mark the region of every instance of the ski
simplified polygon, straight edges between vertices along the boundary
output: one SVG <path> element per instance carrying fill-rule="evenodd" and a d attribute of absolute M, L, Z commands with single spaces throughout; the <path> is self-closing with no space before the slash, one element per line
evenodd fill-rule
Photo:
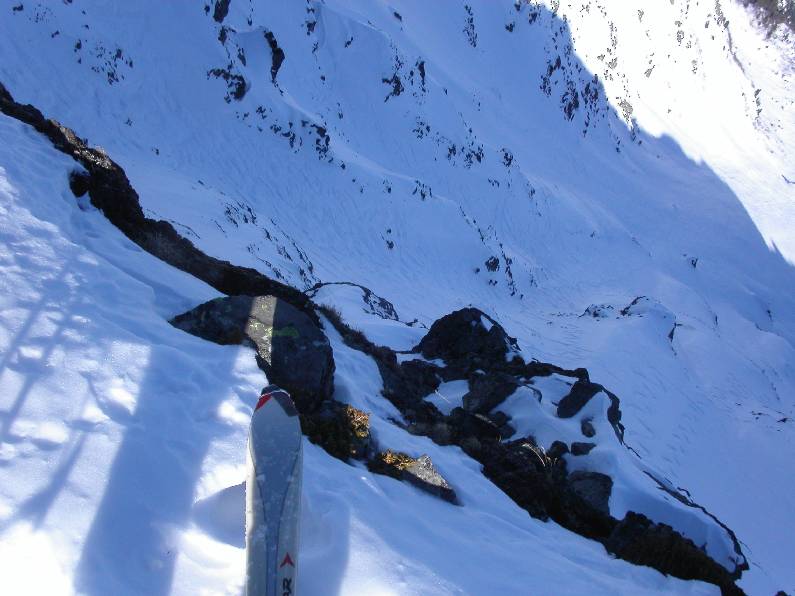
<path fill-rule="evenodd" d="M 302 437 L 298 413 L 288 393 L 276 386 L 268 386 L 262 391 L 251 420 L 248 444 L 246 495 L 246 596 L 293 596 L 296 592 L 296 586 L 302 470 Z"/>

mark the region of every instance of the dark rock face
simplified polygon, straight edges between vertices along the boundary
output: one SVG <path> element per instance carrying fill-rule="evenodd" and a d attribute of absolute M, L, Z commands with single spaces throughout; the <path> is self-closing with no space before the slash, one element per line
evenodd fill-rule
<path fill-rule="evenodd" d="M 266 31 L 264 35 L 267 42 L 271 50 L 272 56 L 271 76 L 273 84 L 275 83 L 278 72 L 285 58 L 285 52 L 280 48 L 274 35 L 271 31 Z"/>
<path fill-rule="evenodd" d="M 222 344 L 251 344 L 256 350 L 258 363 L 268 377 L 269 381 L 286 389 L 293 397 L 300 412 L 307 413 L 316 410 L 321 402 L 332 397 L 334 362 L 329 342 L 318 326 L 308 316 L 284 301 L 272 296 L 262 296 L 254 298 L 246 296 L 235 296 L 214 299 L 174 318 L 171 324 L 194 335 Z"/>
<path fill-rule="evenodd" d="M 468 437 L 472 437 L 482 442 L 499 441 L 501 437 L 500 428 L 493 420 L 483 414 L 473 413 L 460 408 L 454 408 L 448 418 L 449 421 L 454 430 L 454 435 L 460 439 Z"/>
<path fill-rule="evenodd" d="M 586 381 L 579 380 L 573 385 L 569 394 L 562 398 L 558 404 L 557 409 L 557 415 L 561 418 L 570 418 L 577 414 L 598 392 L 602 390 L 602 386 Z"/>
<path fill-rule="evenodd" d="M 550 467 L 552 463 L 532 439 L 528 438 L 506 443 L 497 443 L 489 446 L 488 450 L 479 459 L 484 464 L 483 473 L 499 487 L 521 507 L 528 511 L 532 516 L 547 521 L 550 517 L 550 497 L 555 492 L 555 480 Z"/>
<path fill-rule="evenodd" d="M 428 359 L 442 358 L 453 369 L 471 372 L 480 368 L 486 369 L 505 364 L 509 348 L 515 346 L 515 339 L 508 337 L 503 328 L 479 310 L 474 308 L 465 308 L 438 319 L 415 349 Z"/>
<path fill-rule="evenodd" d="M 421 360 L 410 360 L 400 364 L 399 369 L 401 373 L 402 381 L 402 388 L 400 392 L 404 401 L 416 403 L 420 401 L 432 391 L 438 388 L 441 381 L 437 372 L 437 367 Z"/>
<path fill-rule="evenodd" d="M 216 0 L 213 16 L 214 20 L 219 23 L 222 23 L 226 17 L 228 13 L 229 7 L 231 0 Z"/>
<path fill-rule="evenodd" d="M 606 549 L 614 555 L 636 564 L 652 566 L 661 572 L 685 579 L 699 579 L 719 585 L 723 594 L 742 594 L 743 592 L 733 584 L 732 578 L 727 570 L 713 560 L 690 540 L 683 537 L 666 524 L 656 524 L 640 513 L 628 512 L 624 519 L 619 522 L 604 543 Z"/>
<path fill-rule="evenodd" d="M 595 443 L 587 442 L 573 442 L 571 445 L 571 451 L 572 455 L 577 456 L 587 455 L 596 445 Z"/>
<path fill-rule="evenodd" d="M 508 415 L 500 411 L 488 413 L 487 417 L 498 427 L 499 434 L 502 440 L 505 440 L 511 437 L 516 433 L 516 429 L 509 423 L 511 419 Z"/>
<path fill-rule="evenodd" d="M 589 538 L 599 539 L 609 534 L 616 521 L 609 516 L 607 505 L 612 488 L 612 481 L 609 476 L 597 473 L 583 472 L 567 473 L 565 461 L 544 452 L 530 436 L 516 441 L 487 445 L 482 448 L 480 460 L 484 465 L 483 473 L 532 516 L 543 520 L 552 519 L 569 529 Z M 562 442 L 556 442 L 550 447 L 550 452 L 563 454 L 566 447 Z"/>
<path fill-rule="evenodd" d="M 575 471 L 568 476 L 568 483 L 572 491 L 594 509 L 609 516 L 609 507 L 608 505 L 613 483 L 611 478 L 604 474 L 593 472 Z"/>
<path fill-rule="evenodd" d="M 505 373 L 492 373 L 490 374 L 479 374 L 472 377 L 469 383 L 469 391 L 463 398 L 463 406 L 465 410 L 482 414 L 486 414 L 501 403 L 516 390 L 518 383 L 514 377 Z"/>

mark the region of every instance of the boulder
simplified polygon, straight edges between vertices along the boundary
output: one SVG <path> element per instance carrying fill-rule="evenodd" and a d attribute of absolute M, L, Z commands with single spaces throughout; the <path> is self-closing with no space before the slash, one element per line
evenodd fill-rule
<path fill-rule="evenodd" d="M 547 457 L 551 459 L 560 459 L 564 455 L 570 451 L 566 443 L 558 440 L 555 440 L 546 452 Z"/>
<path fill-rule="evenodd" d="M 508 397 L 516 391 L 518 383 L 514 377 L 505 373 L 474 374 L 469 380 L 469 392 L 463 396 L 463 408 L 468 411 L 483 414 L 487 414 L 494 408 L 499 405 Z"/>
<path fill-rule="evenodd" d="M 596 445 L 591 442 L 573 442 L 571 445 L 571 451 L 572 455 L 577 456 L 587 455 Z"/>
<path fill-rule="evenodd" d="M 472 437 L 477 439 L 482 442 L 487 441 L 499 441 L 501 436 L 499 428 L 491 419 L 484 415 L 469 412 L 459 407 L 455 407 L 446 420 L 458 440 L 461 440 L 467 437 Z"/>
<path fill-rule="evenodd" d="M 447 315 L 435 321 L 428 332 L 414 349 L 429 359 L 442 359 L 449 365 L 469 371 L 473 371 L 479 368 L 487 369 L 506 365 L 508 352 L 516 347 L 516 341 L 508 336 L 502 327 L 480 310 L 475 308 L 465 308 Z"/>
<path fill-rule="evenodd" d="M 568 475 L 567 482 L 570 489 L 581 499 L 593 509 L 606 515 L 609 515 L 609 498 L 611 494 L 613 482 L 609 476 L 600 473 L 583 471 L 575 471 Z"/>
<path fill-rule="evenodd" d="M 416 459 L 404 453 L 389 450 L 377 454 L 368 464 L 368 468 L 373 472 L 383 474 L 407 482 L 428 493 L 454 504 L 458 504 L 457 496 L 452 488 L 435 467 L 429 456 L 423 455 Z"/>
<path fill-rule="evenodd" d="M 302 415 L 316 410 L 320 403 L 332 397 L 334 362 L 330 344 L 318 325 L 306 314 L 281 299 L 271 296 L 231 296 L 214 299 L 172 319 L 171 324 L 189 333 L 220 344 L 243 344 L 255 347 L 258 366 L 266 373 L 270 382 L 286 389 L 292 396 Z"/>
<path fill-rule="evenodd" d="M 403 470 L 403 478 L 412 484 L 442 499 L 452 503 L 457 503 L 457 497 L 454 491 L 448 483 L 435 468 L 429 456 L 423 455 L 410 465 Z"/>
<path fill-rule="evenodd" d="M 436 443 L 440 445 L 448 445 L 452 443 L 453 432 L 448 423 L 442 421 L 434 423 L 430 431 L 430 438 Z"/>
<path fill-rule="evenodd" d="M 441 380 L 438 374 L 438 367 L 422 360 L 416 359 L 402 362 L 399 367 L 400 372 L 402 379 L 402 389 L 401 393 L 406 401 L 420 401 L 426 396 L 436 390 L 441 383 Z"/>
<path fill-rule="evenodd" d="M 379 368 L 383 384 L 382 392 L 385 397 L 399 408 L 405 415 L 407 409 L 415 409 L 424 403 L 423 398 L 437 389 L 441 382 L 438 372 L 439 368 L 432 364 L 419 359 L 398 363 L 394 354 L 383 355 L 379 352 L 369 352 Z"/>
<path fill-rule="evenodd" d="M 514 436 L 517 432 L 515 428 L 509 423 L 504 424 L 499 426 L 498 430 L 501 440 L 506 440 Z"/>
<path fill-rule="evenodd" d="M 550 505 L 555 489 L 555 482 L 551 462 L 542 449 L 538 447 L 530 437 L 506 443 L 492 444 L 482 447 L 479 459 L 483 465 L 483 474 L 488 478 L 521 507 L 534 517 L 543 520 L 549 519 L 552 512 Z"/>
<path fill-rule="evenodd" d="M 480 458 L 482 447 L 483 447 L 480 441 L 474 437 L 468 436 L 460 440 L 460 446 L 463 451 L 468 455 L 476 459 Z"/>
<path fill-rule="evenodd" d="M 486 415 L 495 425 L 499 427 L 504 425 L 510 421 L 510 417 L 505 413 L 501 411 L 495 411 Z"/>
<path fill-rule="evenodd" d="M 663 573 L 685 579 L 694 579 L 709 582 L 720 586 L 723 595 L 744 594 L 734 583 L 731 574 L 722 566 L 709 557 L 702 549 L 667 525 L 653 522 L 644 515 L 630 511 L 615 527 L 610 535 L 603 543 L 608 551 L 618 557 L 635 564 L 650 566 Z"/>
<path fill-rule="evenodd" d="M 588 438 L 592 438 L 596 435 L 596 431 L 591 419 L 587 418 L 581 421 L 581 431 L 584 436 Z"/>
<path fill-rule="evenodd" d="M 578 380 L 572 387 L 569 393 L 560 400 L 557 406 L 557 415 L 561 418 L 570 418 L 577 414 L 598 392 L 602 390 L 602 386 L 588 381 Z"/>
<path fill-rule="evenodd" d="M 498 411 L 489 413 L 487 416 L 498 428 L 499 435 L 501 440 L 508 439 L 516 433 L 516 429 L 509 423 L 511 419 L 508 415 L 501 411 Z"/>

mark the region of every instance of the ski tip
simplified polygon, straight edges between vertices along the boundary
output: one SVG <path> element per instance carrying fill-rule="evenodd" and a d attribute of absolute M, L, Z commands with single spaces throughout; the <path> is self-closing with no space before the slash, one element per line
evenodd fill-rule
<path fill-rule="evenodd" d="M 270 399 L 272 397 L 271 394 L 261 394 L 261 395 L 254 409 L 254 412 L 258 410 L 266 404 Z"/>
<path fill-rule="evenodd" d="M 292 417 L 299 415 L 288 392 L 275 385 L 267 385 L 262 391 L 254 409 L 254 413 L 258 411 L 272 399 L 276 401 L 288 416 Z"/>

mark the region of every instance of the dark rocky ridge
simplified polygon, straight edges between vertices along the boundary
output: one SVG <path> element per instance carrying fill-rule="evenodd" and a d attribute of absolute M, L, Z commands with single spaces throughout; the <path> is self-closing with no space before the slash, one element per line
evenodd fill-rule
<path fill-rule="evenodd" d="M 564 415 L 573 416 L 597 393 L 603 390 L 612 402 L 607 415 L 619 441 L 623 443 L 623 429 L 618 398 L 600 385 L 591 382 L 585 369 L 568 370 L 549 364 L 535 361 L 527 363 L 515 352 L 515 341 L 491 318 L 475 308 L 462 309 L 437 320 L 413 352 L 426 358 L 444 360 L 445 367 L 422 360 L 399 361 L 391 349 L 373 344 L 361 333 L 346 326 L 333 311 L 320 307 L 349 346 L 369 354 L 376 361 L 384 383 L 383 393 L 403 414 L 408 432 L 427 436 L 441 445 L 455 444 L 483 465 L 482 472 L 518 504 L 534 517 L 544 520 L 552 519 L 567 529 L 600 542 L 615 556 L 654 568 L 664 573 L 687 579 L 699 579 L 719 585 L 724 594 L 742 594 L 733 582 L 747 566 L 736 538 L 731 534 L 740 563 L 731 574 L 691 541 L 664 524 L 658 524 L 635 512 L 620 521 L 610 516 L 607 505 L 612 487 L 612 478 L 596 472 L 568 472 L 563 455 L 570 449 L 558 441 L 547 453 L 530 436 L 503 443 L 505 422 L 486 412 L 506 398 L 498 399 L 500 383 L 521 385 L 533 378 L 557 374 L 575 379 L 571 392 L 561 400 Z M 423 399 L 443 382 L 463 378 L 470 383 L 469 409 L 455 407 L 447 417 Z M 486 382 L 496 389 L 482 406 L 471 390 Z M 571 452 L 588 453 L 592 443 L 573 443 Z M 584 419 L 581 424 L 589 434 L 594 429 L 590 420 Z"/>
<path fill-rule="evenodd" d="M 47 119 L 34 106 L 16 103 L 4 85 L 0 82 L 0 110 L 5 114 L 31 126 L 48 138 L 56 149 L 70 156 L 85 168 L 86 172 L 72 177 L 72 187 L 89 194 L 91 203 L 131 240 L 149 253 L 171 265 L 196 277 L 224 294 L 253 296 L 270 295 L 283 299 L 317 321 L 317 317 L 308 298 L 298 290 L 268 278 L 254 269 L 243 267 L 206 255 L 195 247 L 190 241 L 179 235 L 170 223 L 161 220 L 155 221 L 144 216 L 137 194 L 130 184 L 124 170 L 101 149 L 89 147 L 86 141 L 56 121 Z"/>
<path fill-rule="evenodd" d="M 272 65 L 270 71 L 272 81 L 275 85 L 278 72 L 285 58 L 285 53 L 279 46 L 273 32 L 267 30 L 264 35 L 272 54 Z"/>
<path fill-rule="evenodd" d="M 699 579 L 719 585 L 725 594 L 743 593 L 733 582 L 748 566 L 732 533 L 740 563 L 731 574 L 689 540 L 669 527 L 631 512 L 620 522 L 604 511 L 613 480 L 599 473 L 568 473 L 564 459 L 550 457 L 530 436 L 507 442 L 501 442 L 505 421 L 483 413 L 487 407 L 470 398 L 470 410 L 457 408 L 447 417 L 423 399 L 443 381 L 466 378 L 473 385 L 484 380 L 475 378 L 483 373 L 493 381 L 512 376 L 518 387 L 536 376 L 557 374 L 574 378 L 579 387 L 562 412 L 576 414 L 589 399 L 602 390 L 612 399 L 608 416 L 619 440 L 624 443 L 618 398 L 599 385 L 591 383 L 586 369 L 569 370 L 536 361 L 527 363 L 518 355 L 515 343 L 495 321 L 476 309 L 465 309 L 437 320 L 413 352 L 429 358 L 442 358 L 445 367 L 417 359 L 399 363 L 395 351 L 372 343 L 362 333 L 350 328 L 331 311 L 320 307 L 344 338 L 346 344 L 373 357 L 383 380 L 383 393 L 402 413 L 407 431 L 428 436 L 441 445 L 455 444 L 483 465 L 483 473 L 530 514 L 542 520 L 553 519 L 566 528 L 601 542 L 613 555 L 686 579 Z M 88 193 L 92 203 L 129 238 L 151 254 L 230 295 L 274 295 L 304 313 L 316 325 L 316 307 L 302 292 L 269 279 L 255 270 L 239 267 L 203 254 L 192 243 L 178 235 L 169 223 L 146 218 L 124 171 L 101 150 L 88 147 L 86 142 L 55 121 L 45 119 L 34 106 L 17 104 L 0 83 L 0 111 L 30 125 L 46 136 L 57 150 L 73 157 L 87 172 L 73 175 L 69 184 L 76 193 Z M 337 457 L 367 459 L 372 450 L 362 413 L 331 399 L 321 400 L 314 415 L 302 414 L 302 430 Z"/>

